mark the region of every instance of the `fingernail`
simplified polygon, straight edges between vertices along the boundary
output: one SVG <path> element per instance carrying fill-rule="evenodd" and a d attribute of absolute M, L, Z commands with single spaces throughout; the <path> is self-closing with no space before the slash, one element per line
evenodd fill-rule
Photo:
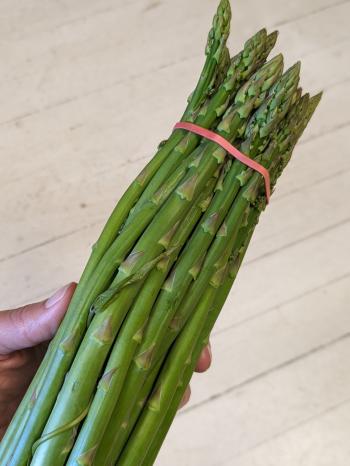
<path fill-rule="evenodd" d="M 46 308 L 50 308 L 57 304 L 58 302 L 62 300 L 65 295 L 67 290 L 70 286 L 70 284 L 67 285 L 61 288 L 57 291 L 51 297 L 46 300 L 45 305 Z"/>

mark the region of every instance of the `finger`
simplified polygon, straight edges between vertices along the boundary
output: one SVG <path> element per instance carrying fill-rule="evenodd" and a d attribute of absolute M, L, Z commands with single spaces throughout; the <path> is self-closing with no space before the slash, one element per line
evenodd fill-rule
<path fill-rule="evenodd" d="M 180 404 L 179 409 L 183 408 L 189 401 L 191 396 L 191 389 L 189 385 L 186 389 L 185 393 Z"/>
<path fill-rule="evenodd" d="M 212 356 L 210 342 L 202 351 L 195 370 L 200 373 L 204 372 L 209 369 L 210 366 L 212 361 Z"/>
<path fill-rule="evenodd" d="M 32 347 L 51 339 L 54 335 L 66 311 L 75 289 L 76 284 L 72 283 L 57 291 L 54 295 L 45 301 L 25 306 L 17 309 L 0 312 L 0 355 L 6 355 L 17 350 Z"/>

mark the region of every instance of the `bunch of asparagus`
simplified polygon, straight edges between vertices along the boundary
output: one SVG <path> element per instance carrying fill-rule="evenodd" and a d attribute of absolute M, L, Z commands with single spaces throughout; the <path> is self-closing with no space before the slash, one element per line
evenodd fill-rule
<path fill-rule="evenodd" d="M 56 466 L 60 465 L 133 466 L 148 466 L 153 464 L 193 373 L 196 363 L 230 291 L 260 217 L 266 206 L 266 196 L 263 177 L 228 155 L 221 146 L 183 130 L 176 130 L 159 148 L 155 156 L 131 185 L 117 205 L 93 250 L 64 320 L 46 355 L 1 444 L 0 461 L 2 465 Z M 182 119 L 215 131 L 270 171 L 272 189 L 289 161 L 296 145 L 321 99 L 321 94 L 311 98 L 299 88 L 300 63 L 283 73 L 283 58 L 280 54 L 266 63 L 278 37 L 276 31 L 269 35 L 264 28 L 248 40 L 240 53 L 231 59 L 226 44 L 230 27 L 231 12 L 228 0 L 221 0 L 208 39 L 205 65 Z"/>

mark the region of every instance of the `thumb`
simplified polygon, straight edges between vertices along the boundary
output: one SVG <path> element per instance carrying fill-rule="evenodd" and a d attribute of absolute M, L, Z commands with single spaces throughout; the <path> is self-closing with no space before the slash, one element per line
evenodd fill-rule
<path fill-rule="evenodd" d="M 72 283 L 60 289 L 51 297 L 45 301 L 28 305 L 17 309 L 0 312 L 0 355 L 5 355 L 15 351 L 35 346 L 49 340 L 54 336 L 63 317 L 67 309 L 77 284 Z"/>

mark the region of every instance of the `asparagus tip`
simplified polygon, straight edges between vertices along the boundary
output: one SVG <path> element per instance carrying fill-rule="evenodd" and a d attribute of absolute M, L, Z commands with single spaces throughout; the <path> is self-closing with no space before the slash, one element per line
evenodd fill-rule
<path fill-rule="evenodd" d="M 276 44 L 279 34 L 279 31 L 276 30 L 269 34 L 267 37 L 268 42 L 273 46 Z"/>
<path fill-rule="evenodd" d="M 275 46 L 279 35 L 278 31 L 275 31 L 268 35 L 266 35 L 266 47 L 265 45 L 266 50 L 265 52 L 267 57 L 269 55 Z"/>
<path fill-rule="evenodd" d="M 281 64 L 285 63 L 284 62 L 284 57 L 282 53 L 278 53 L 280 54 L 277 54 L 274 58 L 270 60 L 270 63 L 275 62 Z"/>
<path fill-rule="evenodd" d="M 301 61 L 296 62 L 291 68 L 291 72 L 292 70 L 297 74 L 299 74 L 301 70 Z"/>
<path fill-rule="evenodd" d="M 218 8 L 218 12 L 220 12 L 231 16 L 232 12 L 231 9 L 230 0 L 221 0 L 219 5 Z"/>
<path fill-rule="evenodd" d="M 213 19 L 212 27 L 209 33 L 205 52 L 207 56 L 214 54 L 224 46 L 228 38 L 230 31 L 230 26 L 232 14 L 229 0 L 221 0 L 218 7 Z"/>
<path fill-rule="evenodd" d="M 310 102 L 312 101 L 314 105 L 318 106 L 318 105 L 321 101 L 323 97 L 323 91 L 322 91 L 315 95 L 316 96 L 311 97 Z"/>
<path fill-rule="evenodd" d="M 291 90 L 294 88 L 293 94 L 296 90 L 297 90 L 300 77 L 301 63 L 302 62 L 298 61 L 292 66 L 288 69 L 280 79 L 280 81 L 277 85 L 277 89 L 282 87 L 287 88 Z"/>
<path fill-rule="evenodd" d="M 223 34 L 228 34 L 229 33 L 231 18 L 232 18 L 232 14 L 230 2 L 229 0 L 221 0 L 217 10 L 217 12 L 214 18 L 214 21 L 213 25 L 214 29 L 219 28 Z"/>
<path fill-rule="evenodd" d="M 310 98 L 309 102 L 308 111 L 308 121 L 310 121 L 317 108 L 321 101 L 323 96 L 323 92 L 321 92 Z"/>
<path fill-rule="evenodd" d="M 265 28 L 263 28 L 259 30 L 256 34 L 257 35 L 262 35 L 267 36 L 267 29 Z"/>

